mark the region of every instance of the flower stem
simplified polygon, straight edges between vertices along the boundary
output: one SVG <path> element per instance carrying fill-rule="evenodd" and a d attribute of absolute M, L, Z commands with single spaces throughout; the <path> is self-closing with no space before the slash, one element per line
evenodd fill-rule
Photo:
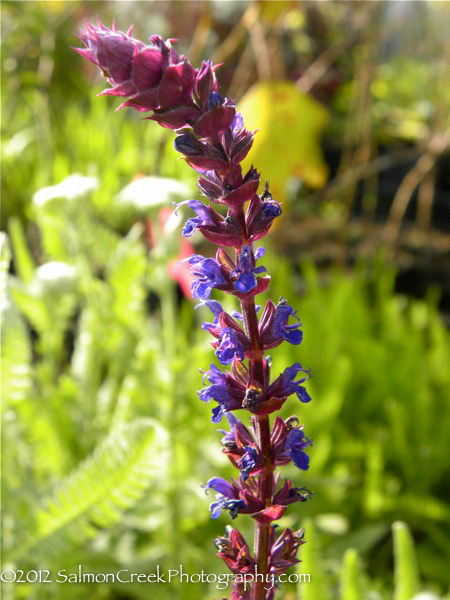
<path fill-rule="evenodd" d="M 264 465 L 258 479 L 259 498 L 267 508 L 271 505 L 273 486 L 273 475 L 274 467 L 271 453 L 270 434 L 270 424 L 268 415 L 254 417 L 253 423 L 258 446 L 264 458 Z M 240 301 L 245 325 L 253 348 L 253 356 L 249 357 L 249 363 L 250 379 L 254 384 L 258 384 L 263 388 L 265 384 L 265 372 L 263 358 L 263 351 L 261 344 L 254 298 Z M 257 523 L 255 531 L 254 546 L 254 555 L 257 562 L 258 574 L 264 576 L 254 582 L 252 592 L 252 600 L 264 600 L 266 592 L 264 588 L 268 565 L 270 524 Z"/>
<path fill-rule="evenodd" d="M 265 466 L 259 476 L 258 486 L 260 499 L 263 499 L 266 507 L 271 506 L 271 501 L 273 485 L 273 466 L 270 447 L 270 425 L 268 415 L 255 417 L 254 424 L 257 442 L 264 456 L 265 462 Z M 252 593 L 252 600 L 264 600 L 266 591 L 265 586 L 268 564 L 270 528 L 270 524 L 257 523 L 255 531 L 254 546 L 254 554 L 257 562 L 258 574 L 263 574 L 263 582 L 259 579 L 254 583 Z"/>

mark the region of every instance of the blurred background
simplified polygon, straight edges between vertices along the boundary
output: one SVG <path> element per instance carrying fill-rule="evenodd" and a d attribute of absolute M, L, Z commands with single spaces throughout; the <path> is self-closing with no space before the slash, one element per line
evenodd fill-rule
<path fill-rule="evenodd" d="M 273 350 L 273 373 L 297 361 L 313 369 L 308 388 L 314 402 L 303 407 L 293 397 L 284 405 L 283 417 L 297 414 L 314 443 L 309 472 L 283 467 L 284 475 L 316 492 L 312 500 L 290 509 L 280 525 L 307 528 L 301 571 L 312 574 L 312 584 L 279 588 L 280 600 L 385 599 L 406 600 L 427 589 L 431 599 L 449 592 L 450 521 L 449 494 L 450 382 L 448 325 L 450 313 L 450 258 L 449 45 L 450 5 L 442 1 L 279 1 L 72 1 L 2 2 L 2 236 L 1 240 L 3 568 L 40 569 L 112 573 L 124 568 L 143 573 L 182 567 L 185 572 L 225 573 L 211 543 L 230 521 L 226 515 L 212 522 L 202 487 L 209 477 L 234 475 L 220 451 L 220 434 L 210 422 L 210 407 L 199 402 L 196 392 L 213 356 L 206 333 L 198 327 L 205 317 L 189 296 L 189 275 L 176 263 L 194 251 L 211 254 L 211 248 L 199 238 L 181 241 L 181 219 L 173 218 L 171 202 L 197 197 L 196 177 L 172 149 L 172 135 L 131 110 L 116 111 L 118 99 L 95 96 L 106 86 L 95 67 L 72 52 L 84 19 L 113 22 L 124 32 L 134 22 L 134 35 L 145 40 L 154 33 L 179 40 L 177 47 L 196 67 L 206 57 L 223 64 L 218 73 L 222 94 L 235 99 L 249 129 L 259 129 L 246 165 L 253 163 L 269 182 L 275 199 L 283 202 L 283 215 L 268 238 L 265 265 L 272 276 L 270 298 L 286 297 L 297 309 L 304 327 L 304 344 Z M 4 599 L 62 599 L 219 598 L 229 595 L 208 584 L 4 584 Z M 243 516 L 235 523 L 251 543 L 253 520 Z"/>

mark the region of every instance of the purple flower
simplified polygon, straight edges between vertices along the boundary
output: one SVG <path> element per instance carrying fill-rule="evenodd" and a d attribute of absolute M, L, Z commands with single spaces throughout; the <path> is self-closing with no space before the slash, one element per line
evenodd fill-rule
<path fill-rule="evenodd" d="M 268 201 L 264 202 L 263 207 L 263 213 L 264 217 L 268 219 L 272 219 L 281 215 L 281 207 L 279 203 L 275 201 L 271 200 L 272 201 Z"/>
<path fill-rule="evenodd" d="M 285 399 L 292 394 L 295 393 L 301 402 L 308 403 L 311 399 L 305 388 L 301 384 L 307 380 L 310 376 L 309 370 L 303 369 L 299 363 L 295 363 L 294 365 L 285 369 L 283 373 L 271 384 L 267 390 L 266 395 L 267 398 Z M 306 376 L 295 381 L 298 372 L 303 372 Z"/>
<path fill-rule="evenodd" d="M 302 368 L 302 367 L 299 363 L 295 363 L 294 365 L 285 369 L 281 377 L 282 379 L 282 384 L 285 390 L 289 392 L 287 395 L 295 393 L 300 400 L 305 403 L 309 402 L 311 399 L 305 388 L 301 384 L 307 380 L 310 376 L 310 371 Z M 306 376 L 299 379 L 300 380 L 295 381 L 298 372 L 302 372 L 306 374 Z"/>
<path fill-rule="evenodd" d="M 194 134 L 190 133 L 183 133 L 174 139 L 174 146 L 177 151 L 184 155 L 187 163 L 194 169 L 203 174 L 211 170 L 224 171 L 228 169 L 228 159 L 223 149 L 207 141 L 202 142 L 196 138 Z M 210 120 L 214 123 L 215 117 L 212 113 L 206 113 L 201 117 L 202 123 L 202 127 L 211 127 Z M 207 132 L 196 131 L 197 137 L 208 137 Z M 231 110 L 230 106 L 226 108 Z M 226 107 L 219 107 L 220 109 Z"/>
<path fill-rule="evenodd" d="M 292 487 L 292 483 L 288 480 L 286 480 L 278 492 L 274 495 L 273 499 L 274 503 L 285 506 L 299 502 L 305 502 L 314 496 L 314 493 L 304 487 Z M 292 459 L 291 455 L 286 448 L 285 453 L 287 459 L 283 464 L 288 464 Z"/>
<path fill-rule="evenodd" d="M 219 517 L 224 509 L 230 511 L 230 516 L 234 519 L 245 504 L 243 500 L 239 499 L 239 490 L 233 485 L 228 482 L 224 479 L 216 477 L 209 480 L 205 487 L 206 494 L 209 489 L 213 489 L 219 493 L 216 496 L 216 501 L 210 505 L 211 516 L 214 520 Z"/>
<path fill-rule="evenodd" d="M 221 266 L 213 258 L 205 258 L 200 255 L 192 255 L 187 261 L 192 267 L 191 272 L 196 279 L 192 282 L 191 288 L 193 297 L 195 298 L 208 299 L 213 288 L 226 285 L 226 281 Z"/>
<path fill-rule="evenodd" d="M 257 249 L 255 253 L 246 245 L 244 245 L 240 253 L 238 263 L 236 269 L 232 272 L 232 276 L 237 277 L 234 286 L 237 291 L 244 294 L 249 292 L 255 288 L 257 284 L 257 280 L 255 275 L 266 271 L 266 268 L 262 266 L 255 268 L 255 261 L 265 254 L 265 249 L 261 247 Z"/>
<path fill-rule="evenodd" d="M 229 498 L 234 498 L 234 490 L 233 485 L 224 479 L 222 478 L 216 477 L 208 480 L 208 481 L 205 487 L 205 493 L 207 493 L 209 489 L 213 489 L 217 492 Z"/>
<path fill-rule="evenodd" d="M 109 82 L 117 87 L 125 82 L 130 82 L 129 87 L 132 88 L 131 79 L 132 60 L 136 50 L 138 54 L 147 47 L 144 43 L 130 36 L 132 30 L 132 26 L 126 34 L 117 30 L 114 23 L 111 31 L 100 22 L 98 28 L 88 23 L 78 36 L 85 45 L 86 49 L 74 48 L 78 53 L 100 67 L 107 76 Z M 155 78 L 162 76 L 161 54 L 155 50 L 155 57 L 159 60 L 153 61 Z"/>
<path fill-rule="evenodd" d="M 304 451 L 305 448 L 312 445 L 312 441 L 308 438 L 305 435 L 302 427 L 293 427 L 288 433 L 285 447 L 292 459 L 294 463 L 299 469 L 306 470 L 309 468 L 309 456 Z"/>
<path fill-rule="evenodd" d="M 237 209 L 242 206 L 248 201 L 252 200 L 258 190 L 260 176 L 256 169 L 251 168 L 243 179 L 239 168 L 234 167 L 234 170 L 237 170 L 237 174 L 232 172 L 232 177 L 229 177 L 230 183 L 225 187 L 221 202 L 224 203 L 232 209 Z"/>
<path fill-rule="evenodd" d="M 229 373 L 224 373 L 215 365 L 211 365 L 210 370 L 204 373 L 203 380 L 207 379 L 211 385 L 208 386 L 198 392 L 200 400 L 208 402 L 212 399 L 218 402 L 218 406 L 213 409 L 212 414 L 212 421 L 216 423 L 221 421 L 223 415 L 229 411 L 242 408 L 242 402 L 245 396 L 245 385 L 239 381 Z"/>
<path fill-rule="evenodd" d="M 233 134 L 235 134 L 243 129 L 244 129 L 244 121 L 241 113 L 236 113 L 235 117 L 232 124 L 232 130 Z"/>
<path fill-rule="evenodd" d="M 216 348 L 215 354 L 223 365 L 229 365 L 235 358 L 244 359 L 244 349 L 240 342 L 237 334 L 235 330 L 229 327 L 221 329 L 221 336 L 218 344 Z"/>
<path fill-rule="evenodd" d="M 245 448 L 245 452 L 239 462 L 239 466 L 241 474 L 243 481 L 247 480 L 251 471 L 257 466 L 258 458 L 258 454 L 257 450 L 253 447 L 247 446 Z"/>
<path fill-rule="evenodd" d="M 232 412 L 227 412 L 225 416 L 226 416 L 230 429 L 230 431 L 218 430 L 225 435 L 224 436 L 221 441 L 221 442 L 224 447 L 233 446 L 236 444 L 235 437 L 235 432 L 236 428 L 241 424 L 240 420 L 234 416 Z"/>
<path fill-rule="evenodd" d="M 291 307 L 287 303 L 283 298 L 276 307 L 274 317 L 273 328 L 272 332 L 275 337 L 279 337 L 287 341 L 292 344 L 297 345 L 301 343 L 303 337 L 303 333 L 299 328 L 301 324 L 299 319 L 296 315 L 296 311 Z M 297 321 L 297 323 L 292 325 L 287 325 L 290 316 L 293 316 Z"/>
<path fill-rule="evenodd" d="M 295 310 L 287 304 L 287 301 L 281 298 L 276 307 L 273 302 L 269 300 L 267 302 L 259 323 L 259 327 L 261 339 L 264 349 L 269 349 L 277 346 L 284 340 L 292 344 L 297 345 L 301 343 L 303 337 L 303 333 L 300 329 L 301 324 Z M 289 325 L 289 317 L 294 317 L 297 321 L 297 323 Z"/>
<path fill-rule="evenodd" d="M 211 365 L 210 371 L 206 372 L 205 375 L 210 382 L 211 385 L 199 391 L 198 394 L 201 400 L 208 403 L 212 398 L 221 404 L 231 403 L 232 399 L 228 387 L 227 374 L 224 374 L 216 365 Z"/>
<path fill-rule="evenodd" d="M 211 311 L 213 315 L 214 319 L 213 323 L 209 323 L 205 322 L 201 325 L 203 329 L 209 330 L 218 326 L 220 316 L 224 311 L 223 307 L 218 301 L 212 300 L 206 300 L 195 307 L 196 309 L 206 305 Z"/>
<path fill-rule="evenodd" d="M 242 482 L 246 482 L 252 470 L 260 467 L 261 457 L 257 449 L 255 440 L 252 434 L 242 422 L 231 413 L 225 413 L 230 426 L 230 431 L 219 430 L 225 434 L 221 441 L 223 448 L 223 452 L 234 466 L 240 470 Z M 285 464 L 290 461 L 290 458 L 284 463 Z"/>
<path fill-rule="evenodd" d="M 215 91 L 212 91 L 209 95 L 207 104 L 208 110 L 210 110 L 215 107 L 222 105 L 223 101 L 223 100 L 220 94 Z"/>
<path fill-rule="evenodd" d="M 197 213 L 197 217 L 192 217 L 188 219 L 184 226 L 182 233 L 184 237 L 191 237 L 198 228 L 207 239 L 217 244 L 234 247 L 240 244 L 242 236 L 242 229 L 241 224 L 235 222 L 230 215 L 224 217 L 210 206 L 207 206 L 199 200 L 191 200 L 173 204 L 178 208 L 184 204 L 186 204 Z"/>
<path fill-rule="evenodd" d="M 192 217 L 188 219 L 183 228 L 182 233 L 183 237 L 189 237 L 193 235 L 197 228 L 215 224 L 212 213 L 212 209 L 201 202 L 197 200 L 191 200 L 187 202 L 189 208 L 195 211 L 198 217 Z M 184 203 L 186 202 L 177 203 L 177 207 Z"/>
<path fill-rule="evenodd" d="M 214 323 L 203 323 L 202 327 L 210 332 L 218 341 L 211 343 L 215 349 L 215 353 L 221 363 L 225 365 L 229 364 L 235 359 L 244 360 L 246 352 L 250 350 L 251 346 L 250 341 L 240 325 L 237 324 L 229 314 L 224 311 L 220 303 L 213 301 L 204 302 L 213 313 L 214 319 Z"/>

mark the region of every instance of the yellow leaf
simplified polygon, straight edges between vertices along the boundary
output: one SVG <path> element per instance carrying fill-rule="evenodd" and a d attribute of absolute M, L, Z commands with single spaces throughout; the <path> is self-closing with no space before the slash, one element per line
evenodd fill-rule
<path fill-rule="evenodd" d="M 320 137 L 328 116 L 327 110 L 313 98 L 299 91 L 293 82 L 282 81 L 278 82 L 261 82 L 252 87 L 239 104 L 238 110 L 242 113 L 246 127 L 251 130 L 260 130 L 255 136 L 254 144 L 243 165 L 244 171 L 252 164 L 262 173 L 262 181 L 269 180 L 271 191 L 275 199 L 283 199 L 286 183 L 289 177 L 296 176 L 312 187 L 320 189 L 326 182 L 328 173 L 321 149 Z"/>
<path fill-rule="evenodd" d="M 275 2 L 273 1 L 259 0 L 255 3 L 258 5 L 260 12 L 259 14 L 262 19 L 268 23 L 273 24 L 277 21 L 280 16 L 287 12 L 297 8 L 296 2 L 293 0 L 278 0 Z"/>

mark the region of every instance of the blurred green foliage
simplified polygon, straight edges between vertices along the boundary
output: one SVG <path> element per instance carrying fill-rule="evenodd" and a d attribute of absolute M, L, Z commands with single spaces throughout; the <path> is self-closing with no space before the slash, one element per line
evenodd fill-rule
<path fill-rule="evenodd" d="M 123 238 L 98 217 L 97 192 L 89 189 L 91 179 L 78 178 L 79 192 L 72 178 L 69 197 L 59 192 L 35 194 L 33 212 L 43 244 L 44 263 L 36 267 L 19 220 L 12 220 L 9 228 L 15 275 L 9 275 L 8 239 L 3 239 L 2 303 L 4 315 L 2 344 L 4 557 L 23 568 L 74 568 L 78 563 L 100 572 L 129 565 L 145 570 L 157 563 L 168 569 L 179 563 L 193 573 L 200 563 L 207 572 L 221 572 L 210 543 L 228 521 L 211 523 L 200 484 L 213 475 L 231 475 L 231 470 L 221 458 L 215 427 L 208 425 L 210 409 L 199 402 L 195 391 L 201 386 L 197 367 L 206 368 L 211 357 L 204 333 L 195 326 L 192 305 L 176 302 L 175 289 L 166 272 L 166 265 L 178 252 L 178 230 L 173 231 L 149 252 L 145 247 L 139 222 Z M 351 276 L 335 270 L 324 285 L 315 266 L 304 262 L 300 279 L 286 262 L 268 252 L 266 263 L 274 278 L 270 293 L 296 300 L 304 326 L 305 340 L 300 349 L 284 345 L 273 351 L 274 374 L 296 360 L 314 368 L 309 388 L 314 402 L 303 408 L 291 398 L 282 414 L 297 412 L 316 442 L 311 451 L 311 470 L 302 475 L 301 483 L 317 492 L 313 500 L 289 512 L 280 525 L 298 525 L 298 518 L 314 517 L 333 571 L 349 548 L 355 548 L 366 560 L 373 575 L 387 586 L 391 552 L 389 524 L 400 517 L 410 525 L 416 539 L 420 570 L 426 582 L 445 582 L 447 566 L 444 558 L 449 549 L 448 470 L 446 447 L 449 434 L 449 338 L 437 312 L 433 293 L 427 301 L 412 301 L 393 294 L 393 273 L 380 261 L 370 269 L 361 266 Z M 60 597 L 61 588 L 24 587 L 17 589 L 18 598 Z M 126 588 L 127 597 L 140 597 L 148 592 L 137 584 Z M 83 587 L 67 588 L 67 597 L 83 597 Z M 159 598 L 176 593 L 173 586 L 158 587 Z M 113 196 L 107 214 L 116 215 L 117 201 Z M 251 524 L 241 517 L 246 534 L 251 537 Z M 150 291 L 158 299 L 153 308 L 147 303 Z M 300 482 L 297 470 L 286 468 L 285 472 Z M 189 598 L 190 590 L 181 588 L 180 597 Z"/>
<path fill-rule="evenodd" d="M 157 563 L 166 571 L 182 565 L 186 572 L 224 573 L 225 568 L 215 556 L 212 542 L 229 521 L 226 516 L 211 522 L 201 484 L 214 475 L 230 476 L 234 473 L 221 455 L 217 430 L 210 422 L 210 408 L 197 400 L 201 381 L 197 368 L 206 368 L 213 357 L 206 334 L 197 327 L 204 316 L 193 311 L 192 303 L 180 298 L 166 267 L 179 253 L 179 228 L 174 226 L 150 249 L 145 231 L 147 218 L 157 233 L 161 190 L 145 205 L 123 204 L 118 193 L 138 174 L 153 174 L 185 183 L 193 195 L 195 176 L 173 152 L 170 135 L 142 121 L 136 112 L 113 112 L 114 100 L 93 97 L 101 88 L 88 86 L 81 62 L 70 51 L 77 22 L 97 9 L 106 22 L 115 11 L 126 12 L 128 3 L 3 2 L 2 157 L 3 238 L 0 290 L 2 313 L 2 452 L 3 564 L 25 569 L 62 569 L 109 573 L 125 568 L 152 573 Z M 311 586 L 283 586 L 280 597 L 392 598 L 404 600 L 423 587 L 446 593 L 450 539 L 448 442 L 450 431 L 449 335 L 436 308 L 439 293 L 432 289 L 425 301 L 394 294 L 395 273 L 381 255 L 372 263 L 358 265 L 350 274 L 334 267 L 323 275 L 309 261 L 288 261 L 268 251 L 265 264 L 274 278 L 268 292 L 273 299 L 283 294 L 299 311 L 306 337 L 300 349 L 284 345 L 272 352 L 274 375 L 296 360 L 313 370 L 308 386 L 314 402 L 304 407 L 291 397 L 282 414 L 298 413 L 314 443 L 310 470 L 306 474 L 285 467 L 284 472 L 316 492 L 314 499 L 288 511 L 280 526 L 306 526 L 308 544 L 302 547 L 302 571 L 319 574 Z M 380 69 L 372 85 L 381 140 L 393 134 L 410 141 L 418 133 L 398 133 L 398 126 L 407 122 L 403 111 L 412 110 L 422 138 L 433 117 L 430 71 L 405 66 Z M 5 599 L 134 598 L 218 598 L 214 586 L 161 585 L 155 588 L 136 583 L 125 585 L 2 585 Z M 288 2 L 288 29 L 301 56 L 311 57 L 305 49 L 305 25 L 296 4 Z M 359 90 L 343 84 L 333 108 L 351 118 L 349 98 Z M 415 540 L 417 560 L 405 526 L 395 526 L 396 579 L 392 578 L 391 523 L 406 521 Z M 238 525 L 251 541 L 252 519 L 240 516 Z M 417 80 L 427 102 L 410 103 L 408 94 L 417 93 Z M 342 134 L 342 122 L 331 116 L 330 130 Z M 272 14 L 267 3 L 264 18 L 279 19 L 278 9 Z M 66 180 L 65 187 L 35 193 Z"/>

